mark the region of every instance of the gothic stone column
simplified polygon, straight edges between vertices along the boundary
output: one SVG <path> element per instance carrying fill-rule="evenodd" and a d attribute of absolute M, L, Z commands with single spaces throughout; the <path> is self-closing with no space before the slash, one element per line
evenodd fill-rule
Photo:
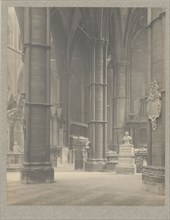
<path fill-rule="evenodd" d="M 150 129 L 151 138 L 151 142 L 150 140 L 151 145 L 147 155 L 150 159 L 147 167 L 144 167 L 143 172 L 142 178 L 143 182 L 143 187 L 146 191 L 150 191 L 154 193 L 163 195 L 165 192 L 165 93 L 164 91 L 160 92 L 155 90 L 151 95 L 154 98 L 150 100 L 148 104 L 149 106 L 148 111 L 151 130 Z M 153 109 L 160 109 L 159 108 L 160 103 L 158 102 L 161 102 L 161 110 L 160 114 L 158 110 L 159 117 L 153 122 L 152 121 L 152 110 L 153 112 L 155 117 L 155 111 L 154 113 Z M 159 101 L 159 99 L 156 95 L 157 91 L 161 95 L 161 99 Z M 156 121 L 156 125 L 154 124 Z"/>
<path fill-rule="evenodd" d="M 86 114 L 85 110 L 86 112 L 85 101 L 85 91 L 86 93 L 85 89 L 85 85 L 83 84 L 82 83 L 81 90 L 81 122 L 85 123 L 85 112 Z"/>
<path fill-rule="evenodd" d="M 8 142 L 9 140 L 8 145 L 8 151 L 13 151 L 14 139 L 14 124 L 15 124 L 14 120 L 9 120 L 8 123 Z"/>
<path fill-rule="evenodd" d="M 25 60 L 24 64 L 25 66 L 26 88 L 25 110 L 26 130 L 26 136 L 24 156 L 24 161 L 23 168 L 21 172 L 21 179 L 22 183 L 33 183 L 54 182 L 54 171 L 51 167 L 50 160 L 50 77 L 50 17 L 50 13 L 48 8 L 25 8 L 25 16 L 24 20 L 25 24 L 25 37 L 24 41 L 25 45 Z"/>
<path fill-rule="evenodd" d="M 148 29 L 148 46 L 149 50 L 148 52 L 149 62 L 150 80 L 151 84 L 148 88 L 147 108 L 148 118 L 149 119 L 148 126 L 148 156 L 147 154 L 148 163 L 147 167 L 144 167 L 143 172 L 142 178 L 143 182 L 143 188 L 148 191 L 158 194 L 165 194 L 165 145 L 166 147 L 165 138 L 165 126 L 166 120 L 165 116 L 166 96 L 166 86 L 165 88 L 166 80 L 165 76 L 166 68 L 166 39 L 165 20 L 166 22 L 165 12 L 161 12 L 159 16 L 160 17 L 156 17 L 150 21 L 147 27 Z M 153 36 L 157 36 L 157 38 L 153 38 Z M 151 12 L 155 9 L 151 9 Z"/>
<path fill-rule="evenodd" d="M 107 132 L 106 128 L 107 122 L 107 67 L 106 63 L 107 59 L 107 43 L 102 40 L 94 40 L 92 48 L 92 70 L 90 80 L 90 87 L 89 85 L 90 93 L 90 108 L 91 106 L 90 113 L 89 132 L 90 136 L 91 148 L 92 148 L 91 157 L 87 162 L 85 167 L 86 171 L 103 171 L 105 164 L 105 153 L 107 142 Z"/>
<path fill-rule="evenodd" d="M 65 147 L 69 147 L 70 128 L 70 103 L 69 84 L 69 78 L 68 57 L 68 53 L 65 47 L 65 51 L 64 49 L 60 51 L 59 52 L 59 64 L 58 62 L 59 68 L 59 72 L 60 82 L 59 91 L 60 95 L 59 108 L 61 107 L 62 108 L 63 126 L 63 135 L 64 143 L 63 143 Z M 66 45 L 66 42 L 65 43 Z"/>
<path fill-rule="evenodd" d="M 129 63 L 121 61 L 123 62 L 117 62 L 114 64 L 113 87 L 113 142 L 115 150 L 117 151 L 118 149 L 119 144 L 121 144 L 124 136 L 125 130 L 126 109 L 126 107 L 127 93 L 126 95 L 127 87 L 127 78 L 126 73 L 128 64 Z"/>

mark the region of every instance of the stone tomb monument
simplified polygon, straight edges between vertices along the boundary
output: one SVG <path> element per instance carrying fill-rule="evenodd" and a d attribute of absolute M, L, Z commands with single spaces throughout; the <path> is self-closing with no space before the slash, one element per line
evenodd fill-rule
<path fill-rule="evenodd" d="M 119 154 L 118 159 L 119 157 L 119 162 L 117 166 L 116 167 L 116 174 L 135 174 L 136 172 L 136 168 L 135 161 L 134 156 L 135 158 L 134 150 L 134 146 L 131 144 L 132 138 L 130 137 L 128 132 L 125 132 L 125 135 L 123 139 L 124 144 L 119 145 Z"/>

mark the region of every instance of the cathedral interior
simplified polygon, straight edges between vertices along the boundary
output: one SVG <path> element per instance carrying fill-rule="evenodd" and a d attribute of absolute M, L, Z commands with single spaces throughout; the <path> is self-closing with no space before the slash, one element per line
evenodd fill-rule
<path fill-rule="evenodd" d="M 7 173 L 9 183 L 17 179 L 23 191 L 31 186 L 36 190 L 41 188 L 40 183 L 51 187 L 61 179 L 65 184 L 70 181 L 75 187 L 78 181 L 81 184 L 89 178 L 87 186 L 94 185 L 93 180 L 102 183 L 104 177 L 109 182 L 115 182 L 114 191 L 119 190 L 119 183 L 126 180 L 129 186 L 123 190 L 133 194 L 133 190 L 138 190 L 138 183 L 141 188 L 140 196 L 151 196 L 152 202 L 138 204 L 156 205 L 163 205 L 165 196 L 165 103 L 166 35 L 166 14 L 164 8 L 18 8 L 8 7 L 7 75 L 8 85 L 7 92 L 7 120 L 8 124 Z M 76 202 L 67 191 L 66 203 L 62 200 L 64 192 L 63 184 L 54 187 L 60 200 L 54 202 L 40 198 L 46 204 L 84 204 L 81 199 Z M 22 203 L 23 196 L 18 204 L 41 204 L 31 199 Z M 9 203 L 17 205 L 17 195 L 15 199 L 9 194 Z M 118 201 L 109 203 L 111 199 L 103 205 L 129 204 Z M 90 205 L 104 204 L 99 202 L 87 199 L 86 203 Z M 104 185 L 106 190 L 111 190 L 111 186 Z M 61 175 L 67 172 L 67 178 Z M 60 199 L 60 188 L 63 193 Z M 81 175 L 77 180 L 76 174 Z"/>

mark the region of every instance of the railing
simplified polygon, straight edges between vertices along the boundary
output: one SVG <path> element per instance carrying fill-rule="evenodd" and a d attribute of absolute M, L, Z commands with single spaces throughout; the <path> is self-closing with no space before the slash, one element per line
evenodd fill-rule
<path fill-rule="evenodd" d="M 137 173 L 142 173 L 143 171 L 143 167 L 146 166 L 147 166 L 147 150 L 144 151 L 140 150 L 136 150 L 135 153 L 135 161 L 136 165 Z"/>
<path fill-rule="evenodd" d="M 7 155 L 7 170 L 10 171 L 16 171 L 21 169 L 22 167 L 22 166 L 24 159 L 24 153 L 16 152 L 8 152 Z"/>

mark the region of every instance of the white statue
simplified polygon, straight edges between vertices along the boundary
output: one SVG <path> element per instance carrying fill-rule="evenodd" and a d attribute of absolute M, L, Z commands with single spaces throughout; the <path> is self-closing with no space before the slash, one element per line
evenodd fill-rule
<path fill-rule="evenodd" d="M 13 152 L 18 153 L 23 153 L 23 148 L 22 150 L 21 146 L 19 146 L 17 142 L 14 142 L 13 151 Z"/>
<path fill-rule="evenodd" d="M 129 131 L 128 133 L 126 130 L 125 135 L 123 138 L 124 144 L 131 144 L 132 139 L 130 135 L 129 137 Z"/>

